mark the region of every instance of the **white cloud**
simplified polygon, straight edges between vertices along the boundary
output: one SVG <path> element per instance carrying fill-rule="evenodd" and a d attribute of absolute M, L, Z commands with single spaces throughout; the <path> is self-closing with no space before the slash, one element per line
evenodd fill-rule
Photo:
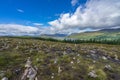
<path fill-rule="evenodd" d="M 72 31 L 72 32 L 76 29 L 82 29 L 91 28 L 95 29 L 110 28 L 118 26 L 120 26 L 120 0 L 88 0 L 84 6 L 79 6 L 74 13 L 70 14 L 72 13 L 68 13 L 62 14 L 59 16 L 61 17 L 53 21 L 49 22 L 49 23 L 52 27 L 55 32 L 68 32 Z"/>
<path fill-rule="evenodd" d="M 16 24 L 0 24 L 0 35 L 32 35 L 49 34 L 59 33 L 64 34 L 69 34 L 79 32 L 85 31 L 89 29 L 96 30 L 96 29 L 109 28 L 116 28 L 120 27 L 120 1 L 118 0 L 88 0 L 84 6 L 79 6 L 74 13 L 69 13 L 61 14 L 59 18 L 53 21 L 47 22 L 51 25 L 49 26 L 43 26 L 43 24 L 39 23 L 33 23 L 34 26 L 27 26 Z M 41 27 L 36 27 L 39 26 Z"/>
<path fill-rule="evenodd" d="M 0 24 L 0 36 L 10 36 L 8 35 L 13 36 L 22 36 L 26 35 L 31 36 L 40 36 L 42 34 L 54 34 L 55 32 L 52 27 L 46 26 L 39 26 L 41 27 L 33 26 L 28 26 L 17 24 Z"/>
<path fill-rule="evenodd" d="M 43 26 L 43 24 L 41 23 L 33 23 L 33 25 L 38 26 Z"/>
<path fill-rule="evenodd" d="M 17 9 L 18 12 L 23 13 L 25 12 L 21 9 Z"/>
<path fill-rule="evenodd" d="M 3 36 L 7 35 L 11 35 L 15 36 L 15 35 L 19 36 L 24 35 L 32 35 L 30 36 L 35 35 L 39 35 L 40 34 L 39 30 L 40 32 L 39 28 L 34 27 L 30 26 L 27 26 L 15 24 L 0 24 L 0 35 L 5 35 Z"/>
<path fill-rule="evenodd" d="M 78 0 L 72 0 L 71 3 L 72 6 L 75 6 L 78 2 Z"/>

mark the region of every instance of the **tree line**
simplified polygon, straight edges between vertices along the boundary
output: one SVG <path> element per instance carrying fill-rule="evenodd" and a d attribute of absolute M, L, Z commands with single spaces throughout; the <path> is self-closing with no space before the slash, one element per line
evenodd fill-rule
<path fill-rule="evenodd" d="M 33 39 L 40 40 L 49 41 L 58 42 L 71 43 L 77 44 L 84 43 L 96 43 L 107 44 L 111 44 L 120 45 L 120 38 L 116 39 L 100 39 L 96 38 L 86 39 L 77 39 L 67 38 L 60 40 L 61 39 L 49 38 L 37 37 L 33 37 L 27 36 L 28 37 L 24 36 L 20 37 L 22 36 L 18 37 L 14 36 L 15 37 L 11 36 L 13 37 L 10 36 L 7 36 L 8 38 L 14 38 L 27 39 Z M 5 37 L 6 37 L 6 36 L 5 36 Z"/>

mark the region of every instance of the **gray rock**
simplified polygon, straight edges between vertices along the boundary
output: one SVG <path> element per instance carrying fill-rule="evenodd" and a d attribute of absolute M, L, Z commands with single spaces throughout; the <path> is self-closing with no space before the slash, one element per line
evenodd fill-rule
<path fill-rule="evenodd" d="M 8 78 L 6 77 L 4 77 L 0 80 L 8 80 Z"/>
<path fill-rule="evenodd" d="M 77 58 L 73 57 L 73 61 L 74 60 Z"/>
<path fill-rule="evenodd" d="M 117 55 L 115 53 L 115 60 L 119 60 Z"/>
<path fill-rule="evenodd" d="M 60 65 L 58 68 L 58 73 L 59 75 L 62 71 Z"/>
<path fill-rule="evenodd" d="M 58 60 L 57 58 L 54 60 L 54 64 L 56 64 Z"/>
<path fill-rule="evenodd" d="M 86 57 L 90 57 L 90 55 L 86 55 Z"/>
<path fill-rule="evenodd" d="M 105 69 L 108 70 L 112 70 L 112 67 L 109 65 L 105 65 Z"/>
<path fill-rule="evenodd" d="M 80 61 L 81 60 L 77 59 L 77 63 L 80 63 Z"/>
<path fill-rule="evenodd" d="M 66 55 L 67 54 L 65 50 L 63 53 L 63 55 Z"/>
<path fill-rule="evenodd" d="M 107 57 L 103 56 L 102 57 L 103 60 L 107 60 Z"/>
<path fill-rule="evenodd" d="M 89 71 L 88 76 L 89 76 L 93 78 L 96 78 L 97 76 L 96 72 L 94 70 L 90 72 Z"/>
<path fill-rule="evenodd" d="M 27 60 L 26 65 L 25 63 L 25 67 L 31 67 L 32 61 L 31 63 L 30 56 Z"/>
<path fill-rule="evenodd" d="M 35 69 L 31 67 L 28 72 L 27 76 L 30 80 L 34 80 L 36 76 L 37 73 Z"/>
<path fill-rule="evenodd" d="M 80 54 L 77 54 L 77 56 L 80 56 Z"/>
<path fill-rule="evenodd" d="M 93 50 L 90 50 L 90 54 L 91 53 L 95 54 L 97 52 Z"/>
<path fill-rule="evenodd" d="M 96 63 L 95 59 L 94 61 L 93 59 L 93 63 Z"/>
<path fill-rule="evenodd" d="M 25 80 L 27 78 L 30 80 L 37 80 L 37 76 L 36 78 L 38 68 L 35 66 L 36 67 L 32 67 L 31 63 L 32 64 L 31 58 L 29 56 L 28 58 L 25 66 L 26 68 L 21 78 L 21 80 Z"/>
<path fill-rule="evenodd" d="M 0 71 L 0 77 L 3 77 L 5 75 L 5 71 Z"/>
<path fill-rule="evenodd" d="M 74 64 L 74 62 L 72 61 L 69 63 Z"/>

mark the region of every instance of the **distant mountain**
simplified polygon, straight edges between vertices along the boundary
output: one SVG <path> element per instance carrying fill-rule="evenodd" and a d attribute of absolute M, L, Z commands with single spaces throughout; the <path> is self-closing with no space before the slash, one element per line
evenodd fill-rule
<path fill-rule="evenodd" d="M 43 34 L 39 37 L 50 38 L 64 38 L 68 35 L 66 34 Z"/>
<path fill-rule="evenodd" d="M 80 39 L 86 39 L 84 40 L 93 39 L 105 39 L 109 40 L 114 39 L 119 39 L 120 37 L 120 28 L 116 28 L 118 29 L 104 29 L 97 31 L 89 32 L 77 33 L 69 35 L 67 38 Z"/>
<path fill-rule="evenodd" d="M 117 29 L 104 29 L 98 31 L 107 32 L 120 32 L 120 28 L 115 28 Z"/>

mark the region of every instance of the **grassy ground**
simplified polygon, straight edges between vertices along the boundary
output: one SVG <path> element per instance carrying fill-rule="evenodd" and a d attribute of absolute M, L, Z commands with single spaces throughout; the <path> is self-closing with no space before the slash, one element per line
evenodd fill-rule
<path fill-rule="evenodd" d="M 119 80 L 120 78 L 120 45 L 116 45 L 98 44 L 86 44 L 88 43 L 80 44 L 75 44 L 56 42 L 44 41 L 32 39 L 27 39 L 7 38 L 0 38 L 0 77 L 2 77 L 3 73 L 11 80 L 20 80 L 21 75 L 22 75 L 27 58 L 30 57 L 32 58 L 33 66 L 37 66 L 38 68 L 38 73 L 37 75 L 39 79 L 37 80 Z M 97 76 L 96 78 L 93 78 L 88 75 L 90 73 L 89 72 L 93 71 L 94 70 Z M 105 69 L 105 65 L 110 65 L 111 67 L 111 69 Z M 19 68 L 20 70 L 19 74 L 16 74 L 15 71 L 18 70 Z M 59 74 L 58 69 L 60 66 L 61 71 Z M 105 59 L 103 58 L 104 56 L 105 58 Z"/>
<path fill-rule="evenodd" d="M 89 40 L 90 39 L 99 39 L 97 40 L 101 39 L 112 40 L 119 39 L 120 37 L 120 32 L 89 32 L 87 33 L 83 33 L 75 34 L 68 36 L 68 38 L 79 39 Z"/>

